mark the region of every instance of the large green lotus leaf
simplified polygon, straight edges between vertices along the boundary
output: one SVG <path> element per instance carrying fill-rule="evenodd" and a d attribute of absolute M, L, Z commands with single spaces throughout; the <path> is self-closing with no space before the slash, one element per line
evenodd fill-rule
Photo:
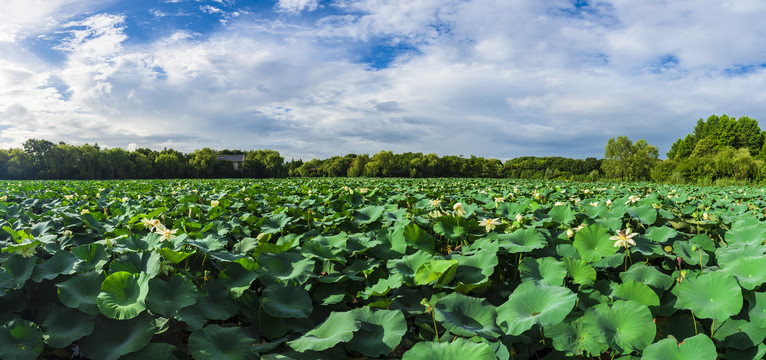
<path fill-rule="evenodd" d="M 506 302 L 497 308 L 497 323 L 507 335 L 519 335 L 536 324 L 543 326 L 549 326 L 562 322 L 571 311 L 577 300 L 577 296 L 570 290 L 564 287 L 551 286 L 529 282 L 523 282 L 515 289 Z"/>
<path fill-rule="evenodd" d="M 103 271 L 103 268 L 110 259 L 110 255 L 106 250 L 104 245 L 93 243 L 75 247 L 70 250 L 71 253 L 79 258 L 83 261 L 77 263 L 75 271 L 79 273 L 83 273 L 94 270 L 99 273 Z"/>
<path fill-rule="evenodd" d="M 433 226 L 433 229 L 435 233 L 444 237 L 450 240 L 458 240 L 465 237 L 469 230 L 469 220 L 455 217 L 453 216 L 443 216 L 438 218 L 437 218 Z"/>
<path fill-rule="evenodd" d="M 646 306 L 659 306 L 660 302 L 659 298 L 655 292 L 647 285 L 643 283 L 634 281 L 628 281 L 621 284 L 613 291 L 611 295 L 614 299 L 629 300 L 634 300 Z"/>
<path fill-rule="evenodd" d="M 5 323 L 0 326 L 0 358 L 4 360 L 27 360 L 35 359 L 42 353 L 43 347 L 43 336 L 42 332 L 37 325 L 31 322 L 17 317 Z"/>
<path fill-rule="evenodd" d="M 673 277 L 663 273 L 653 266 L 648 266 L 644 263 L 636 263 L 630 267 L 627 271 L 621 272 L 618 274 L 623 282 L 634 281 L 642 283 L 650 286 L 657 290 L 666 290 L 670 288 L 675 281 Z"/>
<path fill-rule="evenodd" d="M 180 309 L 195 304 L 197 300 L 197 287 L 185 276 L 174 274 L 167 281 L 159 278 L 154 278 L 149 281 L 149 292 L 145 300 L 147 307 L 153 312 L 167 317 L 171 317 L 177 314 Z"/>
<path fill-rule="evenodd" d="M 717 323 L 715 328 L 714 337 L 724 348 L 734 348 L 744 350 L 761 344 L 766 336 L 766 329 L 746 320 L 740 319 L 730 319 L 719 325 Z"/>
<path fill-rule="evenodd" d="M 690 240 L 691 243 L 704 250 L 712 253 L 716 251 L 717 246 L 708 235 L 704 234 L 698 234 L 693 237 Z"/>
<path fill-rule="evenodd" d="M 681 257 L 683 261 L 690 265 L 700 265 L 700 259 L 703 266 L 708 263 L 709 257 L 708 253 L 704 251 L 696 245 L 692 244 L 688 241 L 677 241 L 673 243 L 673 252 L 676 256 Z"/>
<path fill-rule="evenodd" d="M 562 259 L 567 272 L 567 275 L 571 277 L 573 282 L 580 285 L 587 286 L 593 285 L 597 276 L 595 269 L 587 263 L 581 260 L 566 257 Z"/>
<path fill-rule="evenodd" d="M 756 287 L 766 282 L 766 260 L 766 255 L 743 257 L 733 262 L 728 263 L 726 267 L 721 270 L 735 277 L 738 281 L 741 287 L 747 290 L 752 290 Z"/>
<path fill-rule="evenodd" d="M 97 305 L 102 314 L 112 319 L 123 320 L 131 319 L 137 316 L 146 309 L 145 299 L 149 290 L 148 282 L 150 277 L 144 273 L 134 274 L 122 271 L 113 273 L 107 276 L 101 285 L 101 291 L 97 298 Z"/>
<path fill-rule="evenodd" d="M 405 239 L 407 244 L 417 249 L 430 253 L 434 252 L 435 243 L 436 239 L 428 233 L 420 228 L 417 224 L 409 224 L 404 227 L 402 234 Z"/>
<path fill-rule="evenodd" d="M 368 224 L 373 222 L 379 219 L 385 210 L 385 207 L 381 206 L 367 206 L 354 211 L 354 220 L 359 224 Z"/>
<path fill-rule="evenodd" d="M 627 213 L 633 218 L 638 220 L 642 223 L 646 225 L 650 225 L 654 224 L 657 218 L 657 210 L 651 204 L 645 205 L 628 208 Z"/>
<path fill-rule="evenodd" d="M 583 317 L 583 324 L 589 331 L 601 333 L 606 340 L 609 347 L 623 354 L 627 354 L 634 351 L 639 351 L 651 344 L 655 337 L 656 329 L 651 312 L 646 306 L 631 300 L 626 301 L 618 300 L 613 303 L 611 307 L 605 303 L 599 304 L 587 311 Z"/>
<path fill-rule="evenodd" d="M 418 251 L 413 254 L 403 256 L 399 259 L 393 259 L 388 261 L 386 265 L 391 273 L 398 273 L 402 275 L 406 281 L 411 283 L 414 282 L 414 275 L 418 268 L 426 262 L 433 259 L 434 256 L 424 251 Z"/>
<path fill-rule="evenodd" d="M 735 221 L 730 230 L 725 233 L 725 240 L 729 245 L 740 244 L 745 244 L 760 245 L 766 238 L 766 226 L 757 219 L 750 215 L 745 215 Z"/>
<path fill-rule="evenodd" d="M 199 239 L 187 239 L 183 242 L 195 247 L 204 253 L 208 253 L 223 250 L 226 246 L 228 242 L 226 238 L 220 235 L 216 234 L 208 234 L 205 238 Z"/>
<path fill-rule="evenodd" d="M 23 287 L 26 282 L 31 276 L 36 265 L 36 257 L 25 258 L 19 255 L 13 255 L 3 262 L 2 266 L 7 272 L 13 276 L 13 285 L 11 286 L 11 290 L 19 289 Z"/>
<path fill-rule="evenodd" d="M 257 273 L 246 269 L 238 263 L 229 263 L 226 267 L 219 275 L 219 281 L 229 289 L 230 295 L 234 298 L 241 296 L 243 292 L 250 288 L 253 281 L 258 277 Z"/>
<path fill-rule="evenodd" d="M 458 260 L 429 260 L 420 266 L 415 273 L 414 280 L 416 285 L 426 285 L 433 282 L 437 285 L 444 285 L 450 283 L 454 278 L 458 265 Z"/>
<path fill-rule="evenodd" d="M 569 206 L 565 205 L 558 205 L 560 206 L 555 206 L 551 208 L 547 214 L 555 222 L 564 225 L 570 225 L 576 219 L 574 214 Z"/>
<path fill-rule="evenodd" d="M 379 280 L 373 285 L 368 287 L 362 292 L 360 294 L 365 300 L 372 296 L 386 296 L 391 290 L 395 289 L 400 288 L 403 283 L 403 277 L 399 274 L 391 274 L 388 278 L 384 278 Z M 345 291 L 341 287 L 339 294 L 341 300 L 345 295 Z M 340 287 L 337 284 L 335 287 L 336 288 Z"/>
<path fill-rule="evenodd" d="M 328 242 L 326 238 L 320 236 L 316 238 L 306 241 L 301 246 L 301 253 L 308 258 L 317 258 L 321 260 L 326 260 L 335 261 L 345 265 L 347 259 L 346 253 L 345 249 L 331 246 Z"/>
<path fill-rule="evenodd" d="M 239 309 L 236 303 L 229 296 L 228 288 L 218 280 L 214 279 L 207 282 L 203 287 L 198 295 L 197 302 L 192 306 L 183 308 L 179 313 L 184 316 L 192 314 L 201 316 L 206 319 L 213 320 L 225 320 L 235 315 Z"/>
<path fill-rule="evenodd" d="M 264 311 L 276 317 L 291 318 L 307 318 L 311 313 L 313 309 L 312 301 L 308 291 L 301 287 L 291 285 L 269 284 L 263 292 L 262 301 Z"/>
<path fill-rule="evenodd" d="M 681 343 L 677 343 L 674 339 L 668 338 L 661 340 L 646 347 L 641 358 L 643 360 L 713 360 L 717 359 L 717 353 L 715 345 L 709 337 L 703 334 L 699 334 L 692 337 L 684 339 Z"/>
<path fill-rule="evenodd" d="M 91 335 L 84 337 L 79 343 L 82 354 L 91 359 L 108 360 L 116 360 L 126 354 L 140 350 L 149 344 L 156 330 L 155 322 L 153 317 L 146 312 L 130 320 L 115 320 L 102 317 L 97 317 L 95 327 Z"/>
<path fill-rule="evenodd" d="M 476 343 L 462 338 L 458 338 L 454 341 L 443 343 L 427 342 L 423 341 L 419 342 L 403 355 L 402 360 L 462 360 L 466 359 L 479 360 L 493 360 L 497 358 L 492 348 L 487 343 Z"/>
<path fill-rule="evenodd" d="M 591 357 L 598 356 L 608 350 L 606 340 L 601 332 L 584 327 L 582 317 L 569 323 L 560 323 L 546 328 L 545 335 L 553 339 L 553 347 L 557 350 L 564 352 L 570 356 L 589 356 Z"/>
<path fill-rule="evenodd" d="M 467 296 L 459 293 L 452 293 L 438 300 L 434 307 L 436 320 L 440 322 L 445 328 L 454 334 L 467 337 L 479 336 L 490 339 L 494 339 L 500 336 L 500 330 L 496 324 L 497 312 L 495 307 L 489 304 L 486 300 Z"/>
<path fill-rule="evenodd" d="M 75 275 L 69 279 L 57 284 L 59 300 L 68 307 L 78 309 L 83 312 L 90 315 L 96 315 L 100 313 L 97 304 L 97 299 L 101 291 L 101 285 L 105 277 L 103 273 L 93 272 Z"/>
<path fill-rule="evenodd" d="M 360 353 L 366 356 L 375 357 L 389 354 L 394 351 L 401 342 L 407 330 L 407 323 L 401 310 L 373 310 L 368 307 L 363 307 L 351 311 L 357 320 L 361 321 L 361 326 L 357 332 L 355 332 L 352 340 L 345 345 L 349 350 Z"/>
<path fill-rule="evenodd" d="M 285 283 L 290 282 L 305 283 L 313 274 L 315 263 L 313 259 L 304 258 L 301 254 L 293 252 L 284 252 L 280 253 L 262 253 L 258 258 L 259 267 L 256 272 L 264 284 L 275 282 Z"/>
<path fill-rule="evenodd" d="M 332 312 L 324 322 L 297 339 L 286 343 L 297 352 L 314 351 L 320 351 L 328 349 L 342 342 L 348 342 L 354 337 L 354 333 L 360 329 L 362 323 L 356 317 L 354 313 L 350 312 Z"/>
<path fill-rule="evenodd" d="M 615 254 L 619 248 L 614 246 L 615 241 L 611 239 L 606 229 L 598 225 L 591 225 L 582 229 L 576 233 L 573 245 L 578 251 L 583 261 L 590 263 L 598 261 L 605 257 Z"/>
<path fill-rule="evenodd" d="M 751 307 L 749 311 L 749 320 L 759 327 L 766 327 L 766 293 L 762 292 L 754 292 L 754 304 L 751 304 Z"/>
<path fill-rule="evenodd" d="M 663 243 L 674 237 L 678 234 L 676 230 L 671 227 L 667 226 L 658 226 L 654 227 L 650 227 L 646 232 L 644 236 L 648 239 L 655 242 Z"/>
<path fill-rule="evenodd" d="M 81 260 L 69 252 L 67 251 L 57 251 L 53 256 L 41 264 L 37 265 L 34 269 L 31 277 L 34 282 L 39 282 L 43 280 L 52 280 L 61 275 L 71 275 L 75 273 L 75 266 Z"/>
<path fill-rule="evenodd" d="M 164 258 L 174 264 L 177 264 L 186 259 L 186 258 L 191 255 L 195 252 L 190 252 L 176 251 L 172 249 L 168 248 L 161 248 L 157 250 L 162 256 Z"/>
<path fill-rule="evenodd" d="M 742 243 L 721 247 L 716 249 L 716 261 L 719 267 L 724 268 L 728 267 L 730 264 L 738 262 L 740 258 L 751 257 L 759 257 L 766 254 L 766 247 L 759 244 L 747 244 Z"/>
<path fill-rule="evenodd" d="M 253 346 L 257 341 L 247 336 L 240 327 L 224 327 L 215 324 L 211 324 L 201 329 L 192 332 L 188 339 L 191 355 L 196 359 L 211 359 L 232 360 L 257 359 L 257 353 L 253 350 Z"/>
<path fill-rule="evenodd" d="M 186 359 L 186 356 L 180 357 L 173 345 L 166 343 L 154 343 L 150 343 L 139 351 L 133 352 L 121 357 L 120 360 L 138 360 L 153 359 L 176 360 Z"/>
<path fill-rule="evenodd" d="M 151 278 L 155 277 L 159 273 L 160 265 L 162 261 L 161 255 L 157 252 L 153 251 L 137 253 L 134 252 L 122 254 L 109 265 L 110 273 L 120 272 L 122 271 L 137 274 L 144 272 Z"/>
<path fill-rule="evenodd" d="M 480 250 L 471 255 L 464 255 L 452 258 L 458 260 L 459 262 L 455 277 L 459 281 L 466 284 L 478 284 L 486 282 L 494 272 L 495 268 L 498 264 L 498 259 L 496 251 Z"/>
<path fill-rule="evenodd" d="M 92 333 L 95 325 L 95 321 L 93 316 L 87 315 L 78 310 L 50 303 L 42 311 L 39 317 L 42 321 L 40 324 L 44 331 L 43 337 L 46 344 L 54 348 L 64 348 L 83 337 Z"/>
<path fill-rule="evenodd" d="M 293 220 L 292 218 L 283 213 L 281 214 L 271 215 L 265 219 L 261 226 L 261 233 L 280 233 L 284 228 L 287 225 Z"/>
<path fill-rule="evenodd" d="M 542 234 L 534 228 L 523 228 L 515 231 L 510 234 L 501 234 L 497 235 L 499 247 L 510 253 L 523 253 L 530 252 L 536 249 L 540 249 L 547 246 L 547 242 Z"/>
<path fill-rule="evenodd" d="M 724 321 L 741 310 L 743 303 L 742 290 L 734 277 L 721 271 L 716 271 L 703 274 L 695 278 L 688 278 L 681 282 L 677 287 L 677 295 L 678 299 L 675 306 L 680 309 L 687 309 L 693 311 L 698 318 L 712 319 L 718 323 Z"/>
<path fill-rule="evenodd" d="M 522 260 L 519 266 L 522 281 L 533 281 L 545 285 L 558 286 L 562 286 L 567 273 L 565 264 L 551 257 L 537 258 L 527 257 Z"/>

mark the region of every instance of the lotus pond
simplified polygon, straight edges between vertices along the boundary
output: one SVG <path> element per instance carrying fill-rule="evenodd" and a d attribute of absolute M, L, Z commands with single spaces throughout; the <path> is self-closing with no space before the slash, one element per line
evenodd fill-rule
<path fill-rule="evenodd" d="M 0 359 L 72 358 L 108 359 L 308 359 L 387 358 L 420 359 L 761 359 L 766 353 L 766 231 L 763 189 L 678 187 L 652 184 L 595 184 L 464 179 L 319 179 L 245 180 L 208 180 L 0 182 Z"/>

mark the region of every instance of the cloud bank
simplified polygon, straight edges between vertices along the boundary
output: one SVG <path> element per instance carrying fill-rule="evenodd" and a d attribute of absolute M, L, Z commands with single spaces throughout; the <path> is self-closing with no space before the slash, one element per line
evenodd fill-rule
<path fill-rule="evenodd" d="M 691 131 L 696 120 L 713 114 L 746 115 L 766 122 L 764 107 L 766 55 L 761 51 L 766 40 L 766 4 L 761 1 L 612 1 L 394 0 L 383 3 L 372 0 L 280 0 L 258 8 L 239 1 L 173 1 L 151 9 L 138 8 L 129 1 L 47 1 L 36 15 L 29 15 L 24 0 L 9 0 L 0 5 L 0 139 L 0 147 L 19 147 L 27 137 L 126 148 L 169 146 L 185 152 L 204 147 L 279 150 L 284 156 L 308 159 L 350 153 L 372 153 L 383 150 L 509 158 L 528 155 L 582 157 L 601 157 L 608 138 L 620 135 L 646 139 L 664 154 L 675 139 Z"/>

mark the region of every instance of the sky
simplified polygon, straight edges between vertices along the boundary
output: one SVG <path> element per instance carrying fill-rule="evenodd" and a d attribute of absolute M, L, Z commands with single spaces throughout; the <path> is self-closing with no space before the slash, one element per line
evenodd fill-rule
<path fill-rule="evenodd" d="M 658 0 L 66 0 L 4 0 L 0 2 L 0 148 L 20 147 L 26 139 L 35 138 L 77 145 L 98 143 L 101 147 L 172 149 L 189 152 L 206 147 L 217 149 L 275 149 L 286 158 L 324 158 L 352 153 L 415 152 L 507 159 L 522 156 L 602 157 L 607 139 L 625 134 L 632 140 L 645 139 L 664 155 L 675 140 L 691 132 L 697 120 L 712 115 L 746 116 L 766 122 L 766 0 Z"/>

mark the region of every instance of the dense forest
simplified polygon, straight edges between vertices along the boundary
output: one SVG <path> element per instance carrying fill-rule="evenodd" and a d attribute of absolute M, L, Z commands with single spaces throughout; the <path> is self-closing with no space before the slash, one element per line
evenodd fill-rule
<path fill-rule="evenodd" d="M 276 150 L 226 150 L 216 151 L 206 147 L 187 154 L 171 149 L 159 151 L 143 148 L 129 151 L 119 148 L 102 149 L 97 145 L 70 145 L 62 142 L 57 144 L 47 140 L 29 139 L 23 145 L 23 149 L 0 150 L 0 179 L 119 179 L 164 178 L 222 178 L 245 177 L 255 178 L 298 177 L 482 177 L 492 178 L 505 177 L 539 179 L 555 179 L 594 180 L 598 177 L 601 161 L 594 158 L 582 159 L 570 159 L 558 157 L 524 157 L 510 160 L 504 163 L 499 160 L 479 157 L 441 156 L 435 154 L 409 153 L 396 154 L 390 151 L 381 151 L 371 156 L 367 154 L 351 154 L 307 161 L 297 160 L 286 161 Z M 219 159 L 219 155 L 227 155 L 244 154 L 244 162 L 236 168 L 233 162 Z"/>
<path fill-rule="evenodd" d="M 97 144 L 71 145 L 61 142 L 57 144 L 43 139 L 27 139 L 22 148 L 0 149 L 0 179 L 133 179 L 156 178 L 220 178 L 333 177 L 464 177 L 542 179 L 562 179 L 580 181 L 610 180 L 621 181 L 649 180 L 660 182 L 705 184 L 766 183 L 764 163 L 766 156 L 765 133 L 754 119 L 712 115 L 705 120 L 700 119 L 691 133 L 673 143 L 665 160 L 658 160 L 658 149 L 642 139 L 632 142 L 626 135 L 610 139 L 606 144 L 604 158 L 573 159 L 561 157 L 519 157 L 504 162 L 491 158 L 415 153 L 409 152 L 398 154 L 387 150 L 372 154 L 350 154 L 321 159 L 286 161 L 276 150 L 214 150 L 206 147 L 187 154 L 168 148 L 159 151 L 143 148 L 129 151 L 119 148 L 101 149 Z M 240 163 L 219 159 L 221 155 L 244 154 L 244 161 Z"/>

